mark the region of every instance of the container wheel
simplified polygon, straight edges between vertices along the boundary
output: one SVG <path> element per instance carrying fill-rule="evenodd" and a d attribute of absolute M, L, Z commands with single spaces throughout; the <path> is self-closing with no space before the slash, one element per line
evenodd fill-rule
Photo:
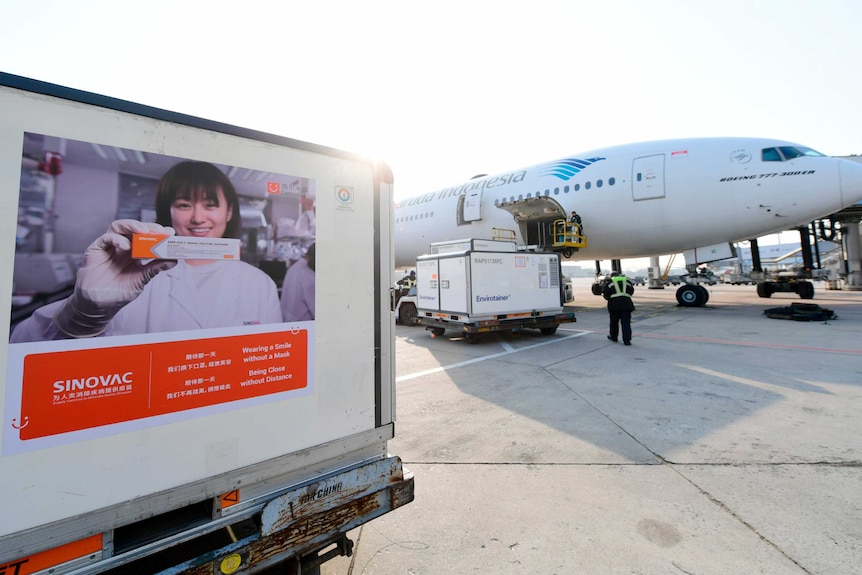
<path fill-rule="evenodd" d="M 555 327 L 548 327 L 540 328 L 540 332 L 544 335 L 552 335 L 556 333 L 557 329 L 556 325 Z"/>
<path fill-rule="evenodd" d="M 445 329 L 441 327 L 432 327 L 430 329 L 432 336 L 437 337 L 441 336 L 445 333 Z"/>

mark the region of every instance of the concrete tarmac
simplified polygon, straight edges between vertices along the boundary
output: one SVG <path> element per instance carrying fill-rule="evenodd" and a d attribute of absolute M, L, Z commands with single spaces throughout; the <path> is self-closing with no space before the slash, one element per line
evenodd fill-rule
<path fill-rule="evenodd" d="M 350 533 L 356 544 L 353 557 L 331 560 L 321 568 L 326 575 L 555 574 L 814 574 L 862 574 L 862 292 L 827 291 L 820 283 L 812 302 L 833 310 L 839 318 L 824 323 L 768 319 L 762 310 L 801 301 L 793 293 L 758 299 L 753 286 L 712 285 L 706 308 L 678 308 L 674 289 L 636 288 L 632 347 L 606 340 L 608 318 L 602 298 L 590 295 L 588 281 L 576 280 L 574 308 L 578 323 L 563 325 L 553 337 L 527 330 L 517 335 L 489 335 L 472 345 L 450 333 L 435 339 L 421 327 L 397 326 L 397 424 L 390 448 L 415 475 L 415 501 Z"/>

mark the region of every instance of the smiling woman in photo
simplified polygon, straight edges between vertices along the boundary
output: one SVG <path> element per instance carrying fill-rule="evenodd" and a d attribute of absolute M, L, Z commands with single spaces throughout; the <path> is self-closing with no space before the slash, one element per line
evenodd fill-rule
<path fill-rule="evenodd" d="M 39 309 L 16 328 L 11 337 L 11 342 L 34 341 L 252 325 L 282 322 L 281 311 L 275 283 L 264 272 L 242 261 L 200 260 L 140 260 L 131 258 L 131 238 L 134 233 L 142 233 L 200 237 L 240 237 L 241 227 L 237 194 L 229 179 L 215 166 L 206 162 L 184 161 L 173 166 L 159 181 L 156 199 L 156 223 L 146 223 L 135 220 L 117 220 L 87 248 L 72 297 Z"/>

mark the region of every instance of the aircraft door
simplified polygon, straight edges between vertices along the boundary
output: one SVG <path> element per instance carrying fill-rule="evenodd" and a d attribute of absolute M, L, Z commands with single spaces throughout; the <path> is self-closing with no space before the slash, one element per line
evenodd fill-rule
<path fill-rule="evenodd" d="M 664 164 L 664 154 L 658 154 L 634 159 L 633 163 L 632 182 L 633 201 L 661 198 L 665 197 Z"/>
<path fill-rule="evenodd" d="M 466 194 L 463 210 L 463 218 L 465 222 L 469 222 L 481 220 L 481 205 L 482 193 L 481 188 L 477 190 L 472 190 Z"/>

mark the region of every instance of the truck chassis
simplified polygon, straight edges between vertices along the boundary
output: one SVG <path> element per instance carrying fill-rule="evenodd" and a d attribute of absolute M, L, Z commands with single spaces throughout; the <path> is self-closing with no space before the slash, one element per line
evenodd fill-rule
<path fill-rule="evenodd" d="M 416 317 L 416 323 L 424 326 L 435 337 L 443 335 L 446 330 L 456 330 L 462 333 L 466 341 L 470 343 L 476 343 L 480 334 L 498 332 L 512 332 L 523 329 L 538 329 L 544 335 L 553 335 L 561 324 L 576 321 L 575 312 L 564 312 L 551 315 L 543 315 L 498 319 L 494 318 L 490 319 L 452 318 L 444 318 L 429 312 L 423 312 L 427 315 Z"/>

